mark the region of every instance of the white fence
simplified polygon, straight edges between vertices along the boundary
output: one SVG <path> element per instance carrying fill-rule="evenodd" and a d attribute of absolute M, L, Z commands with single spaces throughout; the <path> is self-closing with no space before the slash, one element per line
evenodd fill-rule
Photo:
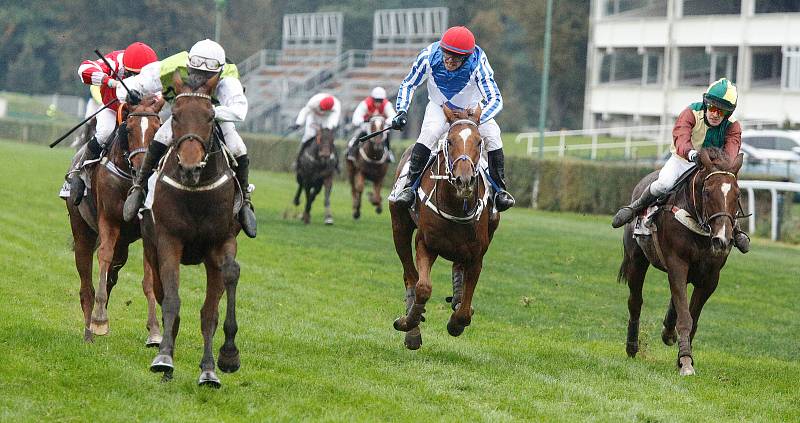
<path fill-rule="evenodd" d="M 756 219 L 755 212 L 755 201 L 754 190 L 759 189 L 769 190 L 771 194 L 771 238 L 773 241 L 778 239 L 778 230 L 779 220 L 778 215 L 779 211 L 778 196 L 778 192 L 800 192 L 800 183 L 765 181 L 759 181 L 743 180 L 738 183 L 739 187 L 747 190 L 748 194 L 748 213 L 752 214 L 749 218 L 748 225 L 749 232 L 752 233 L 756 230 L 755 223 Z"/>

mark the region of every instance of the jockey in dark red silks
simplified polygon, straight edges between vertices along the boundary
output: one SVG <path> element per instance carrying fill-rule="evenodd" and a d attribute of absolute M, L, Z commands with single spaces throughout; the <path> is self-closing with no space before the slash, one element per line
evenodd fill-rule
<path fill-rule="evenodd" d="M 387 125 L 392 121 L 397 114 L 392 103 L 387 97 L 386 90 L 379 86 L 372 89 L 370 96 L 361 101 L 353 112 L 351 124 L 358 129 L 355 134 L 348 143 L 347 160 L 355 160 L 355 153 L 357 150 L 356 139 L 370 131 L 369 122 L 372 117 L 378 115 L 382 116 L 386 119 Z M 389 162 L 395 162 L 394 157 L 390 149 L 389 138 L 387 133 L 386 142 L 386 148 L 389 149 Z"/>

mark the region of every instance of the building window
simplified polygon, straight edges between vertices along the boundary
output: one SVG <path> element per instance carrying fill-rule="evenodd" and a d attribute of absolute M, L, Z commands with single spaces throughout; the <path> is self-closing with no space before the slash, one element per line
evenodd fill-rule
<path fill-rule="evenodd" d="M 781 78 L 781 87 L 786 90 L 795 91 L 800 91 L 800 46 L 786 46 L 782 48 L 783 55 L 782 59 Z"/>
<path fill-rule="evenodd" d="M 754 87 L 773 87 L 778 88 L 781 84 L 781 73 L 782 61 L 781 48 L 776 46 L 768 47 L 752 47 L 752 78 L 751 85 Z"/>
<path fill-rule="evenodd" d="M 662 84 L 662 73 L 663 59 L 664 53 L 662 49 L 656 51 L 648 50 L 644 56 L 644 67 L 643 71 L 644 77 L 643 81 L 644 85 Z"/>
<path fill-rule="evenodd" d="M 643 59 L 636 49 L 616 49 L 611 53 L 603 54 L 602 62 L 600 72 L 600 83 L 629 84 L 641 84 L 643 68 Z"/>
<path fill-rule="evenodd" d="M 683 5 L 683 15 L 686 16 L 731 14 L 741 14 L 741 0 L 684 0 Z"/>
<path fill-rule="evenodd" d="M 711 57 L 706 52 L 704 48 L 688 47 L 690 48 L 679 48 L 679 76 L 678 80 L 679 86 L 708 86 L 710 79 Z"/>
<path fill-rule="evenodd" d="M 757 0 L 755 8 L 755 13 L 795 13 L 800 12 L 800 1 L 796 0 Z"/>
<path fill-rule="evenodd" d="M 603 8 L 604 16 L 611 16 L 623 14 L 627 17 L 639 16 L 640 17 L 663 17 L 667 16 L 667 2 L 660 0 L 605 0 L 605 4 Z"/>
<path fill-rule="evenodd" d="M 712 73 L 710 79 L 710 83 L 724 77 L 732 81 L 737 81 L 737 73 L 738 51 L 734 48 L 715 48 L 711 55 L 711 69 Z"/>

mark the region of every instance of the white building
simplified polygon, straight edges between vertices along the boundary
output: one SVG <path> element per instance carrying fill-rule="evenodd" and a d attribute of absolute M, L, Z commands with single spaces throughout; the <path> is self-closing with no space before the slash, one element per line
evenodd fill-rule
<path fill-rule="evenodd" d="M 781 124 L 785 122 L 800 123 L 800 0 L 591 0 L 584 121 L 584 128 L 630 125 L 672 124 L 676 116 L 690 103 L 701 101 L 701 95 L 710 83 L 726 76 L 737 84 L 739 95 L 739 104 L 734 115 L 741 120 L 767 120 Z"/>

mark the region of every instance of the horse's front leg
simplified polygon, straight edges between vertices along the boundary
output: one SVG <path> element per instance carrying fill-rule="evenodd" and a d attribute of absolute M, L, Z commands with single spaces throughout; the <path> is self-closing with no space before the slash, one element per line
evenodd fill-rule
<path fill-rule="evenodd" d="M 452 314 L 447 324 L 448 333 L 452 336 L 458 336 L 462 334 L 466 326 L 470 325 L 472 316 L 474 311 L 471 305 L 473 296 L 482 268 L 482 260 L 479 260 L 474 263 L 463 266 L 463 276 L 464 290 L 461 302 L 457 304 L 455 310 Z"/>
<path fill-rule="evenodd" d="M 706 302 L 717 288 L 719 279 L 719 269 L 715 272 L 711 272 L 700 282 L 696 284 L 692 294 L 689 306 L 693 324 L 690 334 L 690 342 L 692 342 L 696 332 L 700 315 L 703 307 Z"/>
<path fill-rule="evenodd" d="M 678 342 L 679 348 L 677 365 L 680 369 L 680 375 L 694 375 L 690 334 L 693 324 L 691 315 L 689 311 L 687 296 L 687 283 L 688 265 L 679 259 L 668 260 L 667 265 L 672 301 L 677 314 L 677 322 L 676 327 L 678 334 Z"/>
<path fill-rule="evenodd" d="M 158 347 L 162 340 L 159 322 L 157 318 L 157 312 L 156 307 L 157 301 L 155 288 L 156 274 L 155 270 L 145 254 L 143 262 L 144 268 L 144 272 L 142 282 L 143 291 L 147 301 L 148 318 L 147 322 L 148 336 L 145 347 Z"/>
<path fill-rule="evenodd" d="M 203 338 L 203 354 L 200 364 L 201 373 L 198 381 L 198 385 L 203 386 L 209 386 L 215 388 L 221 387 L 221 382 L 215 372 L 215 365 L 213 353 L 213 339 L 218 323 L 218 312 L 219 302 L 225 289 L 223 274 L 224 259 L 220 255 L 220 251 L 214 251 L 206 257 L 205 264 L 207 280 L 205 300 L 201 309 L 201 331 Z"/>
<path fill-rule="evenodd" d="M 432 286 L 431 285 L 431 268 L 436 260 L 436 255 L 429 251 L 422 240 L 422 237 L 417 234 L 417 268 L 419 272 L 419 278 L 414 288 L 414 302 L 407 310 L 406 315 L 394 321 L 394 328 L 400 331 L 407 332 L 415 328 L 419 327 L 419 323 L 424 319 L 425 305 L 431 297 Z M 411 297 L 406 294 L 406 302 Z"/>
<path fill-rule="evenodd" d="M 90 328 L 92 333 L 96 335 L 106 335 L 109 330 L 109 321 L 107 311 L 107 306 L 109 295 L 109 275 L 111 271 L 115 252 L 120 235 L 120 229 L 118 225 L 110 221 L 104 214 L 104 209 L 101 202 L 98 208 L 98 226 L 100 239 L 100 243 L 97 254 L 99 269 L 99 282 L 95 297 L 95 304 L 91 320 Z"/>
<path fill-rule="evenodd" d="M 305 201 L 306 199 L 305 207 L 302 218 L 302 221 L 306 224 L 310 224 L 310 214 L 311 206 L 313 202 L 315 197 L 316 197 L 315 186 L 306 186 L 304 190 L 305 192 Z"/>
<path fill-rule="evenodd" d="M 382 196 L 381 198 L 382 177 L 377 178 L 373 184 L 372 204 L 375 206 L 376 213 L 380 214 L 382 211 Z"/>
<path fill-rule="evenodd" d="M 325 191 L 324 198 L 325 214 L 324 223 L 327 225 L 332 225 L 334 222 L 331 211 L 330 204 L 330 198 L 332 189 L 333 179 L 333 175 L 324 178 L 324 185 Z"/>
<path fill-rule="evenodd" d="M 235 259 L 237 250 L 236 238 L 231 238 L 228 242 L 224 244 L 221 250 L 222 264 L 222 275 L 227 297 L 226 314 L 223 328 L 225 336 L 225 340 L 219 351 L 218 367 L 224 372 L 229 373 L 237 371 L 240 365 L 239 351 L 235 343 L 235 338 L 238 331 L 238 326 L 236 318 L 236 291 L 240 274 L 240 268 Z"/>
<path fill-rule="evenodd" d="M 82 218 L 76 207 L 69 205 L 68 208 L 70 211 L 69 217 L 74 241 L 74 254 L 76 266 L 80 280 L 80 287 L 79 294 L 81 306 L 84 316 L 84 342 L 93 342 L 92 332 L 90 329 L 95 293 L 92 278 L 92 272 L 93 256 L 97 235 Z"/>
<path fill-rule="evenodd" d="M 364 188 L 364 178 L 362 173 L 358 170 L 354 170 L 354 174 L 352 178 L 352 184 L 351 193 L 352 197 L 353 219 L 359 219 L 361 214 L 360 210 L 361 206 L 361 201 L 362 195 Z"/>
<path fill-rule="evenodd" d="M 171 379 L 174 368 L 173 357 L 175 342 L 179 330 L 180 322 L 179 271 L 180 259 L 182 255 L 183 247 L 182 243 L 177 239 L 164 233 L 158 233 L 155 240 L 158 259 L 158 272 L 161 284 L 162 304 L 162 314 L 164 330 L 163 338 L 157 355 L 151 364 L 151 371 L 164 373 L 164 380 Z"/>

